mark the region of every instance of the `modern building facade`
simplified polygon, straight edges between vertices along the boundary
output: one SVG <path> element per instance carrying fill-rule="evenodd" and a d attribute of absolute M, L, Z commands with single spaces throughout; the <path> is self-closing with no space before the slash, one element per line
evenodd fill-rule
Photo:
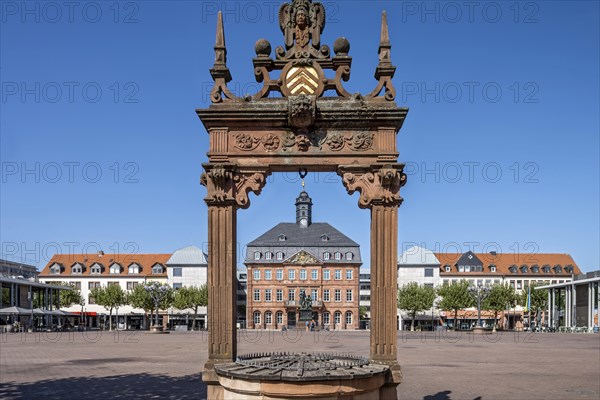
<path fill-rule="evenodd" d="M 28 279 L 37 280 L 38 272 L 36 266 L 29 264 L 17 261 L 13 261 L 5 259 L 0 259 L 0 277 L 6 278 L 19 279 Z"/>
<path fill-rule="evenodd" d="M 313 223 L 312 218 L 312 201 L 307 192 L 302 191 L 296 201 L 296 223 L 281 223 L 248 244 L 245 262 L 247 269 L 247 327 L 253 329 L 273 329 L 292 328 L 300 325 L 300 301 L 301 293 L 311 297 L 313 318 L 318 327 L 326 329 L 359 329 L 359 269 L 362 264 L 359 245 L 327 223 Z"/>

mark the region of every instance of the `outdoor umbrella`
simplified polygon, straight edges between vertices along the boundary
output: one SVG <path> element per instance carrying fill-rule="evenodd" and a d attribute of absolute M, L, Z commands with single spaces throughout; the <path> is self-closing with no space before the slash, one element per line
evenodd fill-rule
<path fill-rule="evenodd" d="M 43 310 L 39 308 L 36 308 L 35 310 L 34 308 L 32 313 L 37 316 L 42 315 L 46 315 L 46 310 Z"/>
<path fill-rule="evenodd" d="M 9 307 L 0 309 L 0 315 L 30 315 L 31 311 L 32 310 L 20 307 L 12 306 L 14 307 Z"/>

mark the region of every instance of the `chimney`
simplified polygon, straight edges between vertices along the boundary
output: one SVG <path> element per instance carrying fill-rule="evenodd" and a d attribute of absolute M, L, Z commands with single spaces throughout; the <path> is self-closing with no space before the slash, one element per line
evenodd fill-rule
<path fill-rule="evenodd" d="M 101 249 L 98 253 L 98 256 L 101 257 L 105 254 Z"/>
<path fill-rule="evenodd" d="M 495 251 L 490 251 L 490 253 L 492 256 L 496 256 L 497 254 L 497 252 Z"/>

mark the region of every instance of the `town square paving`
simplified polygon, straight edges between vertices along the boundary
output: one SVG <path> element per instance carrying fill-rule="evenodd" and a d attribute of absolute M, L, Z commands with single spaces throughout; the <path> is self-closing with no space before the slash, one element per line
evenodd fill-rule
<path fill-rule="evenodd" d="M 59 333 L 0 334 L 0 399 L 206 399 L 206 389 L 201 380 L 201 369 L 207 358 L 206 332 L 172 333 L 168 335 L 154 335 L 141 332 Z M 521 333 L 506 332 L 497 336 L 485 336 L 462 333 L 429 333 L 398 333 L 398 357 L 403 369 L 404 381 L 398 388 L 398 398 L 433 400 L 457 399 L 600 399 L 600 334 Z M 296 352 L 325 351 L 368 355 L 369 332 L 239 331 L 238 353 L 281 351 Z"/>

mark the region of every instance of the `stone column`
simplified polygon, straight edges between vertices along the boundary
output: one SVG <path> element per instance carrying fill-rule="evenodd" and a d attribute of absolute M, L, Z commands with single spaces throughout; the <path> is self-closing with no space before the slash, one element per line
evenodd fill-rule
<path fill-rule="evenodd" d="M 266 182 L 266 171 L 244 171 L 231 164 L 204 164 L 206 173 L 202 175 L 201 182 L 207 189 L 208 193 L 205 199 L 208 206 L 208 309 L 207 315 L 208 331 L 208 358 L 202 378 L 208 385 L 208 398 L 217 396 L 218 377 L 214 371 L 214 364 L 234 361 L 237 355 L 236 302 L 237 280 L 236 274 L 237 252 L 237 209 L 250 207 L 248 196 L 250 191 L 258 195 Z"/>
<path fill-rule="evenodd" d="M 371 209 L 371 308 L 370 357 L 375 362 L 390 365 L 390 373 L 381 394 L 385 397 L 396 398 L 396 386 L 401 382 L 401 370 L 397 360 L 397 266 L 398 208 L 402 202 L 399 189 L 406 183 L 406 176 L 403 172 L 404 164 L 388 164 L 386 165 L 374 165 L 367 167 L 341 166 L 338 171 L 349 194 L 360 191 L 359 208 Z"/>

